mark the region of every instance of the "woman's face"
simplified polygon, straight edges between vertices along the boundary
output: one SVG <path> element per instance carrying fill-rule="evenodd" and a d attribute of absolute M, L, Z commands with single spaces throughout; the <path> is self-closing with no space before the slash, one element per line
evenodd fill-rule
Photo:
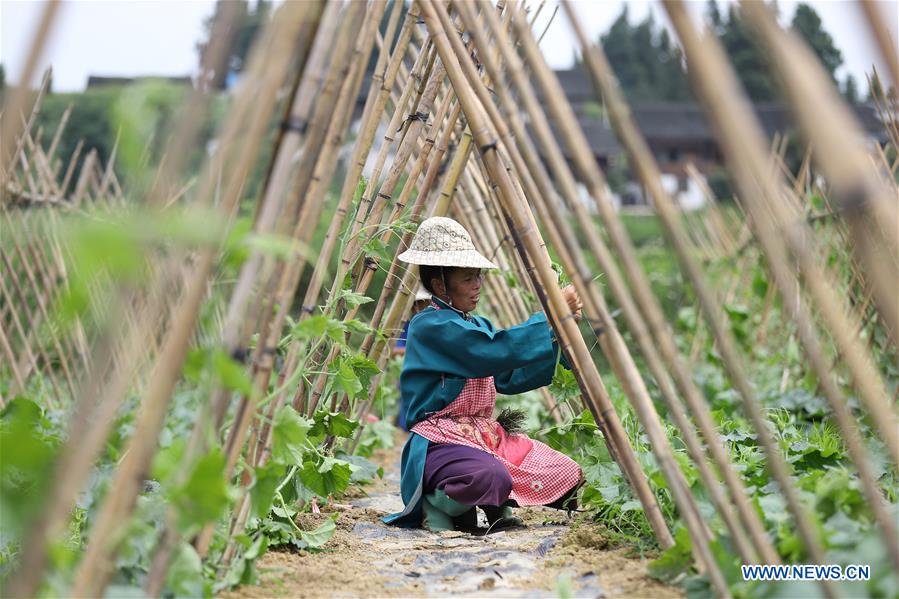
<path fill-rule="evenodd" d="M 441 295 L 445 298 L 450 300 L 453 307 L 464 312 L 470 312 L 474 310 L 479 300 L 480 291 L 483 281 L 483 276 L 479 268 L 456 268 L 446 274 L 449 291 Z M 443 287 L 442 280 L 437 287 Z"/>

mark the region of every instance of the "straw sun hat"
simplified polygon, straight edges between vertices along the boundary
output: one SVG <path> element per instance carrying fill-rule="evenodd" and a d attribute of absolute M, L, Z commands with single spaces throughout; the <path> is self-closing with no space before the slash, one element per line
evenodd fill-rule
<path fill-rule="evenodd" d="M 467 231 L 455 220 L 444 217 L 432 217 L 421 223 L 408 249 L 397 257 L 404 262 L 417 265 L 444 266 L 491 269 L 499 268 L 476 250 Z"/>

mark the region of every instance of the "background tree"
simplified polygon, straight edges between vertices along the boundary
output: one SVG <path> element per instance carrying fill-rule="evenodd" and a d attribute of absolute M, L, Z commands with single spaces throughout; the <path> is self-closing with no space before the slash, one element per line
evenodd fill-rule
<path fill-rule="evenodd" d="M 724 32 L 724 20 L 716 0 L 708 0 L 706 8 L 706 19 L 713 33 L 720 38 Z"/>
<path fill-rule="evenodd" d="M 806 42 L 810 46 L 832 78 L 836 82 L 835 72 L 843 62 L 842 52 L 836 47 L 832 37 L 822 26 L 821 18 L 811 6 L 803 3 L 798 5 L 790 25 Z"/>
<path fill-rule="evenodd" d="M 251 7 L 247 0 L 218 0 L 214 13 L 205 20 L 204 25 L 207 41 L 211 32 L 213 23 L 223 7 L 225 2 L 235 2 L 239 4 L 238 13 L 234 21 L 236 30 L 231 39 L 227 63 L 227 72 L 215 74 L 212 84 L 215 89 L 224 89 L 227 85 L 229 75 L 240 73 L 244 69 L 248 54 L 256 35 L 260 32 L 272 14 L 272 5 L 271 0 L 257 0 Z M 197 51 L 201 56 L 209 42 L 204 41 L 197 45 Z"/>
<path fill-rule="evenodd" d="M 855 77 L 851 74 L 848 74 L 844 82 L 842 89 L 842 93 L 847 102 L 853 105 L 859 103 L 860 99 L 859 92 Z"/>
<path fill-rule="evenodd" d="M 739 6 L 733 3 L 729 6 L 726 19 L 723 15 L 716 0 L 707 0 L 706 17 L 712 31 L 718 36 L 750 98 L 755 101 L 772 101 L 781 98 L 769 60 L 764 51 L 756 42 L 752 31 L 743 24 Z M 836 46 L 832 37 L 823 27 L 822 21 L 815 9 L 804 3 L 798 5 L 791 22 L 791 26 L 812 49 L 832 78 L 836 82 L 836 71 L 843 63 L 843 54 Z M 857 81 L 844 83 L 844 94 L 847 86 L 857 95 Z"/>
<path fill-rule="evenodd" d="M 630 25 L 627 3 L 607 33 L 601 36 L 600 41 L 625 94 L 631 101 L 677 101 L 689 99 L 690 94 L 680 50 L 671 40 L 670 36 L 664 28 L 657 26 L 651 14 L 643 21 L 635 25 Z"/>
<path fill-rule="evenodd" d="M 749 97 L 754 101 L 771 101 L 778 97 L 777 86 L 769 60 L 763 49 L 755 43 L 753 34 L 742 21 L 740 9 L 733 4 L 729 7 L 727 19 L 721 23 L 720 39 Z"/>

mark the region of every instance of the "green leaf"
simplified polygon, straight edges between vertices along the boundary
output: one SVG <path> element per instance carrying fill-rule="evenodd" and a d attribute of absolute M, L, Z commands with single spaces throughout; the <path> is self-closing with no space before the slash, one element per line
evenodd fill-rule
<path fill-rule="evenodd" d="M 686 306 L 679 309 L 677 317 L 678 328 L 688 331 L 695 331 L 697 324 L 697 315 L 695 307 L 691 306 Z"/>
<path fill-rule="evenodd" d="M 190 350 L 184 364 L 183 371 L 184 377 L 193 382 L 200 382 L 204 370 L 209 358 L 209 352 L 208 348 L 198 347 Z"/>
<path fill-rule="evenodd" d="M 204 597 L 204 580 L 201 560 L 193 546 L 185 542 L 181 542 L 178 546 L 167 574 L 166 587 L 177 597 Z"/>
<path fill-rule="evenodd" d="M 336 530 L 336 519 L 337 515 L 335 514 L 314 530 L 310 532 L 303 531 L 299 533 L 301 539 L 308 547 L 313 548 L 321 547 L 331 538 Z"/>
<path fill-rule="evenodd" d="M 217 520 L 231 500 L 224 476 L 226 461 L 225 455 L 217 449 L 201 458 L 193 469 L 187 482 L 173 494 L 172 500 L 178 511 L 179 526 L 182 532 L 187 529 L 193 530 L 207 523 Z"/>
<path fill-rule="evenodd" d="M 255 468 L 255 479 L 250 491 L 252 514 L 258 518 L 264 518 L 270 511 L 276 489 L 285 476 L 286 466 L 273 460 L 263 466 Z"/>
<path fill-rule="evenodd" d="M 17 396 L 5 406 L 0 417 L 0 517 L 3 538 L 18 535 L 21 527 L 27 524 L 41 509 L 52 478 L 47 474 L 51 468 L 59 440 L 48 431 L 49 423 L 44 417 L 40 407 L 33 401 Z"/>
<path fill-rule="evenodd" d="M 372 327 L 368 324 L 364 323 L 357 319 L 351 319 L 343 321 L 343 323 L 348 332 L 355 333 L 366 335 L 372 333 L 373 331 Z"/>
<path fill-rule="evenodd" d="M 261 535 L 251 544 L 243 554 L 242 558 L 249 560 L 255 560 L 262 556 L 268 548 L 268 542 L 264 535 Z"/>
<path fill-rule="evenodd" d="M 351 483 L 360 483 L 373 481 L 378 474 L 379 467 L 371 461 L 360 455 L 348 455 L 341 452 L 336 456 L 340 459 L 349 463 L 353 466 L 353 471 L 351 477 Z"/>
<path fill-rule="evenodd" d="M 316 460 L 311 460 L 304 463 L 300 476 L 302 484 L 324 499 L 330 495 L 341 495 L 349 485 L 353 467 L 347 462 L 333 458 L 326 458 L 320 462 Z"/>
<path fill-rule="evenodd" d="M 374 361 L 360 354 L 354 354 L 346 360 L 348 362 L 364 387 L 370 386 L 371 377 L 382 372 Z"/>
<path fill-rule="evenodd" d="M 348 290 L 341 290 L 339 297 L 345 302 L 348 307 L 356 307 L 365 304 L 375 301 L 373 299 L 363 294 L 356 293 Z"/>
<path fill-rule="evenodd" d="M 154 457 L 152 469 L 152 477 L 164 485 L 168 483 L 173 475 L 178 472 L 183 463 L 186 442 L 183 438 L 179 438 L 167 447 L 161 448 Z"/>
<path fill-rule="evenodd" d="M 337 320 L 329 317 L 326 327 L 326 335 L 339 345 L 344 346 L 345 344 L 345 338 L 346 328 L 343 322 Z"/>
<path fill-rule="evenodd" d="M 324 335 L 328 325 L 328 318 L 324 314 L 310 317 L 303 321 L 293 328 L 291 335 L 296 339 L 313 339 Z"/>
<path fill-rule="evenodd" d="M 750 317 L 750 313 L 747 307 L 742 305 L 725 303 L 723 307 L 726 312 L 733 322 L 741 322 L 745 321 Z"/>
<path fill-rule="evenodd" d="M 222 263 L 235 271 L 249 258 L 250 251 L 247 240 L 252 231 L 252 219 L 246 215 L 235 219 L 231 228 L 223 245 L 223 254 Z"/>
<path fill-rule="evenodd" d="M 385 243 L 381 240 L 380 236 L 375 236 L 367 241 L 364 245 L 363 248 L 365 255 L 378 258 L 382 261 L 387 262 L 391 260 L 389 249 Z"/>
<path fill-rule="evenodd" d="M 348 438 L 352 436 L 360 424 L 356 421 L 350 420 L 342 413 L 319 410 L 314 416 L 315 424 L 310 433 L 311 438 L 322 439 L 327 436 L 331 436 Z"/>
<path fill-rule="evenodd" d="M 390 421 L 386 420 L 380 420 L 375 422 L 366 424 L 362 431 L 358 452 L 361 456 L 370 456 L 373 450 L 379 448 L 389 448 L 394 446 L 394 434 L 396 429 Z"/>
<path fill-rule="evenodd" d="M 286 405 L 279 409 L 273 420 L 272 431 L 272 460 L 280 463 L 292 465 L 302 463 L 304 455 L 307 434 L 313 426 L 313 422 L 301 416 L 290 406 Z"/>
<path fill-rule="evenodd" d="M 555 373 L 550 385 L 550 393 L 560 402 L 570 399 L 577 399 L 580 395 L 580 389 L 573 373 L 560 365 L 557 365 Z"/>
<path fill-rule="evenodd" d="M 363 196 L 366 189 L 368 182 L 363 175 L 360 179 L 354 192 L 353 200 L 352 201 L 354 206 L 358 204 Z"/>
<path fill-rule="evenodd" d="M 757 270 L 753 278 L 752 287 L 754 294 L 759 298 L 765 298 L 767 294 L 769 286 L 769 283 L 767 278 L 762 270 Z"/>
<path fill-rule="evenodd" d="M 253 394 L 253 386 L 244 366 L 233 359 L 221 350 L 216 350 L 213 355 L 212 360 L 212 369 L 217 379 L 224 387 L 241 393 L 248 396 Z"/>
<path fill-rule="evenodd" d="M 264 254 L 283 260 L 294 260 L 299 256 L 304 256 L 309 257 L 311 253 L 308 247 L 296 240 L 285 236 L 271 233 L 262 235 L 253 233 L 247 236 L 245 242 L 250 248 L 255 249 Z"/>
<path fill-rule="evenodd" d="M 663 552 L 661 556 L 648 564 L 648 570 L 651 576 L 666 582 L 671 581 L 687 571 L 692 563 L 692 544 L 686 528 L 679 528 L 675 534 L 675 544 Z"/>
<path fill-rule="evenodd" d="M 356 374 L 352 366 L 345 360 L 341 360 L 340 364 L 335 376 L 338 383 L 352 400 L 355 398 L 356 394 L 362 391 L 363 387 Z"/>

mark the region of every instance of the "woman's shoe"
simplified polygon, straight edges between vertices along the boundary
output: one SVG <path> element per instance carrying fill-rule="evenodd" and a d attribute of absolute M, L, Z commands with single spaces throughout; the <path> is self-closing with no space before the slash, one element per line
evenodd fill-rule
<path fill-rule="evenodd" d="M 476 528 L 477 522 L 474 506 L 463 504 L 451 498 L 442 490 L 438 490 L 433 493 L 425 496 L 423 502 L 423 526 L 427 529 L 435 532 L 440 531 L 455 530 L 459 528 L 466 529 L 473 520 L 474 526 L 470 528 Z"/>
<path fill-rule="evenodd" d="M 524 522 L 519 518 L 512 515 L 512 508 L 508 506 L 491 506 L 480 506 L 487 518 L 488 526 L 488 531 L 492 532 L 497 530 L 518 527 L 525 527 Z"/>

